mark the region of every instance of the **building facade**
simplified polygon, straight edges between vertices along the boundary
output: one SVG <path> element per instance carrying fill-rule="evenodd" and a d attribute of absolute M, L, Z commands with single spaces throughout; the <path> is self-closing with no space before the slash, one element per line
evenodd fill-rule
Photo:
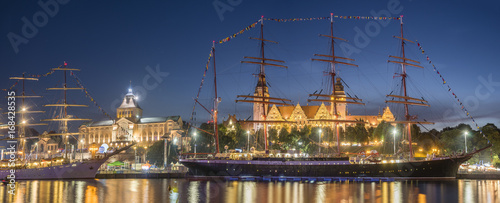
<path fill-rule="evenodd" d="M 148 146 L 154 142 L 162 140 L 162 137 L 167 137 L 172 140 L 179 139 L 181 136 L 183 123 L 180 116 L 156 117 L 142 117 L 142 110 L 138 104 L 136 98 L 131 89 L 129 91 L 125 96 L 121 104 L 117 109 L 116 119 L 85 123 L 79 127 L 79 140 L 85 147 L 95 143 L 99 145 L 106 144 L 111 147 L 126 144 L 135 141 L 139 143 L 139 145 Z"/>
<path fill-rule="evenodd" d="M 341 122 L 344 121 L 363 121 L 366 128 L 372 127 L 376 127 L 383 121 L 389 122 L 396 120 L 389 107 L 385 107 L 382 114 L 374 115 L 352 115 L 348 113 L 347 103 L 338 102 L 335 109 L 333 103 L 322 103 L 319 105 L 307 105 L 303 106 L 298 103 L 294 106 L 278 106 L 274 105 L 270 106 L 266 104 L 258 103 L 254 104 L 253 113 L 254 117 L 254 121 L 264 121 L 268 127 L 280 129 L 284 126 L 296 127 L 300 129 L 306 126 L 321 127 L 333 127 L 335 120 L 340 120 L 339 126 L 345 129 L 346 126 L 355 125 L 357 123 Z M 228 119 L 224 123 L 225 125 L 237 122 L 241 124 L 242 128 L 246 130 L 255 131 L 263 127 L 263 123 L 257 123 L 251 124 L 242 120 L 236 120 L 237 117 L 229 115 Z M 340 101 L 346 101 L 341 98 L 346 96 L 345 91 L 340 78 L 337 78 L 335 85 L 335 96 L 340 97 Z M 255 91 L 254 96 L 268 96 L 267 87 L 259 82 Z M 264 110 L 268 113 L 264 116 Z"/>

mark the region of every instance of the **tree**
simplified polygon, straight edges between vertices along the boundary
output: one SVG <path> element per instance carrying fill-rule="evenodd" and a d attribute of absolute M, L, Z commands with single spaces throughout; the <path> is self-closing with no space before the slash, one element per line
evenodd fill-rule
<path fill-rule="evenodd" d="M 197 153 L 214 153 L 215 151 L 215 145 L 214 140 L 215 142 L 214 135 L 213 137 L 214 131 L 213 124 L 209 123 L 202 123 L 199 128 L 203 130 L 203 131 L 195 129 L 191 129 L 190 131 L 190 135 L 187 135 L 192 138 L 190 142 L 191 149 L 188 149 L 184 148 L 185 152 L 194 152 L 194 147 L 195 143 L 197 145 L 196 147 Z M 221 129 L 219 126 L 219 130 L 225 131 L 225 129 Z M 223 147 L 225 145 L 222 145 L 222 149 Z M 219 139 L 220 141 L 220 136 Z"/>
<path fill-rule="evenodd" d="M 158 166 L 163 166 L 164 162 L 164 142 L 163 140 L 161 141 L 154 142 L 152 146 L 148 147 L 146 156 L 146 160 L 150 162 L 148 163 Z"/>
<path fill-rule="evenodd" d="M 427 132 L 423 132 L 418 134 L 419 135 L 416 139 L 416 142 L 420 144 L 418 145 L 425 151 L 431 151 L 431 150 L 436 148 L 440 148 L 439 140 L 440 132 L 434 129 L 431 130 Z"/>
<path fill-rule="evenodd" d="M 396 146 L 396 152 L 402 147 L 401 142 L 404 138 L 403 136 L 404 125 L 400 124 L 398 124 L 394 126 L 389 123 L 383 121 L 374 129 L 373 134 L 373 141 L 382 141 L 383 144 L 381 148 L 379 148 L 379 152 L 386 154 L 390 154 L 394 153 L 394 146 Z M 396 135 L 394 134 L 394 130 L 396 131 Z"/>
<path fill-rule="evenodd" d="M 383 140 L 387 140 L 385 138 L 390 130 L 391 128 L 392 130 L 392 126 L 391 124 L 384 121 L 382 121 L 373 131 L 373 136 L 372 134 L 373 141 L 377 140 L 378 141 Z"/>
<path fill-rule="evenodd" d="M 353 141 L 356 142 L 364 142 L 368 141 L 368 132 L 365 127 L 364 124 L 360 123 L 357 123 L 354 127 L 353 129 L 354 131 Z"/>
<path fill-rule="evenodd" d="M 229 149 L 233 149 L 237 148 L 246 149 L 248 136 L 247 132 L 242 129 L 240 123 L 235 123 L 237 124 L 232 124 L 229 126 L 225 126 L 221 124 L 219 126 L 219 145 L 220 151 L 225 150 L 223 147 L 227 145 Z"/>
<path fill-rule="evenodd" d="M 295 149 L 298 149 L 305 153 L 309 154 L 313 154 L 317 153 L 318 149 L 317 141 L 318 142 L 319 141 L 318 134 L 316 133 L 312 133 L 315 129 L 317 133 L 317 128 L 311 128 L 310 126 L 306 126 L 299 130 L 296 126 L 292 128 L 290 134 L 291 134 L 298 138 L 297 141 L 297 146 L 299 146 Z"/>
<path fill-rule="evenodd" d="M 488 141 L 489 140 L 493 146 L 488 150 L 483 152 L 482 154 L 489 154 L 492 161 L 492 165 L 493 163 L 495 167 L 500 167 L 500 162 L 499 158 L 500 152 L 500 129 L 499 129 L 493 124 L 489 123 L 487 124 L 481 128 L 481 132 L 482 131 L 484 136 L 486 136 L 487 140 L 482 137 L 482 135 L 474 136 L 479 139 L 477 147 L 484 147 L 488 145 Z"/>
<path fill-rule="evenodd" d="M 281 145 L 280 140 L 278 136 L 278 130 L 275 128 L 273 128 L 268 131 L 268 140 L 270 144 L 270 149 L 273 150 L 281 150 L 280 143 Z"/>
<path fill-rule="evenodd" d="M 473 131 L 469 125 L 461 124 L 459 124 L 459 125 L 453 128 L 453 127 L 444 128 L 441 133 L 440 140 L 440 141 L 443 145 L 442 146 L 444 151 L 448 154 L 459 151 L 465 151 L 465 140 L 464 133 L 467 132 L 470 134 L 473 134 Z"/>

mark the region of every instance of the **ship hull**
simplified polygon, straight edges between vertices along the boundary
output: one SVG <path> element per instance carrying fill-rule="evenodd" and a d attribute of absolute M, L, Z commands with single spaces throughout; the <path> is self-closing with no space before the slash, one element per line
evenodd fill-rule
<path fill-rule="evenodd" d="M 56 179 L 91 179 L 95 178 L 97 171 L 101 165 L 106 161 L 104 160 L 93 160 L 95 161 L 79 162 L 55 166 L 38 168 L 26 169 L 16 169 L 14 174 L 15 176 L 15 180 L 33 180 Z M 4 178 L 11 175 L 10 169 L 4 169 L 0 171 L 0 177 Z"/>
<path fill-rule="evenodd" d="M 135 144 L 135 143 L 130 144 L 117 150 L 110 154 L 108 154 L 103 157 L 99 159 L 94 159 L 88 160 L 81 162 L 77 162 L 65 164 L 54 166 L 37 168 L 21 169 L 15 169 L 14 175 L 16 180 L 33 180 L 56 179 L 91 179 L 95 178 L 97 172 L 101 165 L 108 160 L 112 156 L 127 150 Z M 11 169 L 0 169 L 0 178 L 4 178 L 8 176 L 12 177 Z"/>
<path fill-rule="evenodd" d="M 201 176 L 296 176 L 327 177 L 398 177 L 431 178 L 455 178 L 460 164 L 471 158 L 468 156 L 455 158 L 444 158 L 426 161 L 418 161 L 399 163 L 352 164 L 347 161 L 296 161 L 290 160 L 276 161 L 214 160 L 187 159 L 181 160 L 181 163 L 190 169 L 190 174 Z"/>

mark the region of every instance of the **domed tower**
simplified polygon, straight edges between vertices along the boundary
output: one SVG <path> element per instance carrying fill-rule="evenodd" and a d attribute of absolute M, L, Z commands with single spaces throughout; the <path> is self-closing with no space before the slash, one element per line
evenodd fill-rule
<path fill-rule="evenodd" d="M 137 98 L 133 93 L 132 88 L 129 88 L 128 92 L 125 96 L 121 104 L 117 109 L 117 120 L 124 117 L 129 119 L 134 122 L 137 122 L 142 116 L 142 110 L 139 106 L 136 100 Z"/>

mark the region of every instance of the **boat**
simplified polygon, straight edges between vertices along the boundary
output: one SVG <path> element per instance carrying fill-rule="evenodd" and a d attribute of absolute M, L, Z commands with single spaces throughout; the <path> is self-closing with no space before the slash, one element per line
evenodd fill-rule
<path fill-rule="evenodd" d="M 20 180 L 35 180 L 58 179 L 91 179 L 95 178 L 98 170 L 104 162 L 105 162 L 112 156 L 130 148 L 130 144 L 129 146 L 123 148 L 105 156 L 100 158 L 78 161 L 69 162 L 65 160 L 61 159 L 57 160 L 36 161 L 22 162 L 22 165 L 15 166 L 14 168 L 3 169 L 0 170 L 0 177 L 11 177 L 12 174 L 15 176 L 11 179 Z M 16 173 L 11 173 L 12 169 L 14 169 Z M 27 164 L 29 163 L 33 166 L 28 167 Z"/>
<path fill-rule="evenodd" d="M 45 113 L 45 111 L 37 111 L 31 110 L 25 106 L 25 99 L 30 98 L 39 98 L 42 96 L 32 95 L 26 95 L 25 90 L 25 81 L 37 81 L 38 77 L 30 77 L 23 73 L 21 77 L 10 77 L 10 79 L 22 81 L 22 91 L 21 95 L 12 97 L 21 99 L 21 108 L 15 112 L 21 118 L 20 123 L 15 125 L 18 133 L 18 137 L 3 139 L 9 144 L 17 145 L 17 150 L 13 149 L 20 155 L 16 156 L 11 153 L 7 153 L 9 160 L 4 160 L 0 166 L 0 177 L 7 178 L 10 183 L 11 179 L 16 180 L 32 180 L 55 179 L 82 179 L 95 178 L 97 172 L 101 165 L 105 162 L 112 156 L 130 148 L 134 143 L 121 148 L 111 153 L 102 155 L 95 155 L 98 149 L 97 146 L 92 145 L 88 148 L 91 153 L 90 159 L 83 159 L 83 154 L 79 160 L 68 155 L 69 150 L 64 150 L 61 157 L 54 158 L 49 155 L 49 159 L 42 159 L 37 152 L 36 157 L 28 156 L 26 143 L 28 139 L 37 139 L 48 144 L 47 140 L 53 136 L 57 136 L 61 137 L 66 149 L 68 149 L 69 138 L 79 134 L 68 131 L 68 122 L 73 121 L 89 121 L 92 119 L 78 118 L 68 114 L 68 107 L 87 107 L 87 105 L 67 103 L 67 90 L 81 90 L 84 88 L 78 87 L 67 87 L 67 71 L 80 71 L 77 69 L 68 67 L 66 61 L 63 65 L 53 69 L 50 71 L 62 71 L 64 78 L 62 87 L 47 88 L 47 90 L 62 90 L 64 96 L 61 103 L 43 105 L 46 107 L 55 107 L 61 109 L 60 114 L 54 118 L 40 120 L 42 121 L 57 122 L 60 124 L 59 132 L 43 133 L 42 135 L 36 136 L 27 134 L 29 126 L 47 125 L 47 123 L 31 123 L 24 119 L 31 113 Z M 38 152 L 38 142 L 36 148 Z"/>
<path fill-rule="evenodd" d="M 242 61 L 242 63 L 256 64 L 260 66 L 257 85 L 254 96 L 238 94 L 236 102 L 245 102 L 254 104 L 254 120 L 246 122 L 256 126 L 261 125 L 264 133 L 265 151 L 261 152 L 249 150 L 245 153 L 232 151 L 223 153 L 219 153 L 218 132 L 217 125 L 214 125 L 214 135 L 216 142 L 216 152 L 202 157 L 198 154 L 183 153 L 180 158 L 180 163 L 189 168 L 189 173 L 194 176 L 274 176 L 337 177 L 385 177 L 408 178 L 455 178 L 460 165 L 468 160 L 474 155 L 490 147 L 490 145 L 469 153 L 462 153 L 445 156 L 431 156 L 424 159 L 415 159 L 413 155 L 411 129 L 411 124 L 432 124 L 429 122 L 416 120 L 416 116 L 410 114 L 410 105 L 429 106 L 427 100 L 410 97 L 406 90 L 407 67 L 423 68 L 418 61 L 410 59 L 405 56 L 405 44 L 414 42 L 404 37 L 402 16 L 400 20 L 401 30 L 400 36 L 394 36 L 401 44 L 401 56 L 389 56 L 390 60 L 387 62 L 400 65 L 402 71 L 396 75 L 402 82 L 402 95 L 388 93 L 386 103 L 393 103 L 404 105 L 405 113 L 404 120 L 393 121 L 394 124 L 403 124 L 407 130 L 408 152 L 400 157 L 394 156 L 385 158 L 374 156 L 349 156 L 340 150 L 339 125 L 343 123 L 364 123 L 358 120 L 347 120 L 336 112 L 337 104 L 355 104 L 364 105 L 361 98 L 336 94 L 334 82 L 340 80 L 337 76 L 337 65 L 358 66 L 352 63 L 354 59 L 336 56 L 334 47 L 335 41 L 346 41 L 333 35 L 333 13 L 330 17 L 330 35 L 319 35 L 329 39 L 331 44 L 331 55 L 315 54 L 315 56 L 326 58 L 312 60 L 330 63 L 330 70 L 326 73 L 331 77 L 332 89 L 331 93 L 324 94 L 318 93 L 309 94 L 311 98 L 307 102 L 322 102 L 331 104 L 330 110 L 333 118 L 320 120 L 329 123 L 329 127 L 336 131 L 337 150 L 335 154 L 311 156 L 294 151 L 280 152 L 268 150 L 267 131 L 267 124 L 275 121 L 267 120 L 269 109 L 269 104 L 280 105 L 288 105 L 289 100 L 270 96 L 267 87 L 265 71 L 265 66 L 287 68 L 282 60 L 266 58 L 264 54 L 264 43 L 277 43 L 270 40 L 265 39 L 263 34 L 264 18 L 260 18 L 260 37 L 255 39 L 260 41 L 260 57 L 245 57 L 243 58 L 257 61 Z M 220 100 L 217 96 L 216 68 L 213 62 L 215 97 L 213 115 L 213 123 L 217 124 L 218 102 Z M 215 57 L 215 46 L 212 46 L 211 56 Z"/>

